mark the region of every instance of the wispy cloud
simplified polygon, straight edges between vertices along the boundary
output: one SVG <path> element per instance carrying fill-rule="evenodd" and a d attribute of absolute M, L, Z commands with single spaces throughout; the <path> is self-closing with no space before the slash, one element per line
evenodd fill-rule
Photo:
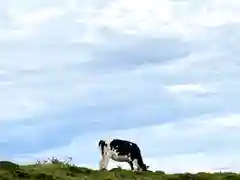
<path fill-rule="evenodd" d="M 236 142 L 239 135 L 239 63 L 240 22 L 239 15 L 240 5 L 238 1 L 175 1 L 171 0 L 157 1 L 128 1 L 122 0 L 88 1 L 25 1 L 21 4 L 13 0 L 2 3 L 0 17 L 1 24 L 0 29 L 0 104 L 1 111 L 0 122 L 2 137 L 0 143 L 0 153 L 1 157 L 27 162 L 53 155 L 62 156 L 73 156 L 75 163 L 98 167 L 99 154 L 96 141 L 103 138 L 120 137 L 136 141 L 142 149 L 146 161 L 155 169 L 170 171 L 193 171 L 212 170 L 226 165 L 233 170 L 239 170 L 240 166 L 237 162 L 237 153 L 240 148 Z"/>

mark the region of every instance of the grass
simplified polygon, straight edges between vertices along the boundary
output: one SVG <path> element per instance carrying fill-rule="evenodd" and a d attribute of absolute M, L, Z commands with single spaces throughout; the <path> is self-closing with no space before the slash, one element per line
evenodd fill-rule
<path fill-rule="evenodd" d="M 18 165 L 14 163 L 6 161 L 0 161 L 0 180 L 236 180 L 240 179 L 240 174 L 234 173 L 206 173 L 202 172 L 195 174 L 186 173 L 182 174 L 166 174 L 161 171 L 150 172 L 152 171 L 142 172 L 135 172 L 128 170 L 124 170 L 120 168 L 116 168 L 109 171 L 101 170 L 103 171 L 89 169 L 82 167 L 78 167 L 72 164 L 68 161 L 61 161 L 55 158 L 52 158 L 47 161 L 42 162 L 38 161 L 36 164 L 28 165 Z"/>

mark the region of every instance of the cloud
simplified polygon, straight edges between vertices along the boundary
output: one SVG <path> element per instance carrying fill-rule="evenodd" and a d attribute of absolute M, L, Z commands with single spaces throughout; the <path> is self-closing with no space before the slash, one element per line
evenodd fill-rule
<path fill-rule="evenodd" d="M 30 12 L 25 15 L 25 14 L 19 17 L 15 17 L 17 18 L 16 21 L 24 26 L 35 26 L 41 23 L 51 20 L 52 18 L 60 16 L 62 13 L 62 11 L 60 9 L 56 8 L 44 8 L 46 9 L 41 9 L 37 11 Z"/>
<path fill-rule="evenodd" d="M 90 67 L 95 67 L 94 71 L 102 68 L 107 69 L 111 70 L 109 72 L 119 70 L 117 69 L 123 70 L 127 69 L 150 64 L 161 64 L 165 62 L 173 61 L 179 58 L 187 56 L 190 52 L 190 49 L 188 48 L 188 44 L 179 39 L 170 38 L 150 39 L 141 39 L 137 37 L 121 37 L 125 40 L 118 44 L 116 48 L 112 44 L 111 42 L 103 48 L 97 48 L 96 52 L 93 54 L 96 60 L 91 62 Z M 138 51 L 145 48 L 145 51 L 140 52 Z M 124 47 L 128 47 L 127 49 Z"/>
<path fill-rule="evenodd" d="M 234 158 L 239 148 L 234 139 L 238 137 L 239 125 L 239 105 L 238 101 L 239 91 L 239 37 L 239 1 L 233 1 L 169 1 L 138 1 L 138 7 L 135 1 L 115 0 L 117 1 L 101 1 L 89 3 L 85 1 L 37 1 L 20 4 L 16 1 L 2 4 L 0 18 L 2 23 L 0 29 L 0 58 L 4 60 L 0 62 L 0 127 L 2 134 L 0 155 L 5 157 L 23 162 L 27 162 L 50 155 L 73 156 L 76 163 L 97 167 L 99 154 L 96 144 L 99 139 L 116 136 L 137 141 L 143 149 L 144 155 L 153 168 L 171 171 L 187 171 L 193 170 L 189 165 L 194 165 L 194 170 L 211 170 L 217 166 L 227 166 L 234 170 L 240 168 Z M 207 167 L 204 158 L 213 160 Z M 216 163 L 215 158 L 226 156 Z M 182 166 L 183 161 L 190 164 Z M 175 160 L 175 165 L 169 164 Z"/>
<path fill-rule="evenodd" d="M 121 130 L 88 134 L 76 138 L 69 144 L 61 148 L 57 148 L 45 151 L 38 154 L 30 155 L 26 157 L 20 156 L 17 158 L 19 161 L 28 162 L 29 158 L 33 160 L 38 159 L 43 159 L 48 157 L 55 156 L 62 158 L 69 156 L 73 157 L 74 162 L 94 168 L 98 168 L 98 162 L 100 158 L 100 153 L 97 144 L 99 138 L 111 138 L 112 136 L 131 140 L 137 142 L 141 149 L 146 163 L 151 166 L 151 170 L 163 170 L 167 172 L 184 172 L 188 171 L 192 172 L 201 171 L 215 171 L 224 168 L 228 168 L 228 170 L 239 171 L 239 161 L 236 156 L 239 150 L 239 146 L 236 141 L 239 137 L 240 122 L 239 120 L 240 114 L 234 114 L 221 117 L 203 116 L 201 118 L 187 119 L 177 122 L 169 122 L 159 125 L 148 126 L 140 128 L 133 128 L 126 130 Z M 116 167 L 116 164 L 120 165 L 125 168 L 129 169 L 128 164 L 126 163 L 118 163 L 111 161 L 108 168 Z"/>
<path fill-rule="evenodd" d="M 192 92 L 195 93 L 193 92 L 198 93 L 198 92 L 200 93 L 205 91 L 204 88 L 197 84 L 186 84 L 184 85 L 174 85 L 167 87 L 166 87 L 170 92 L 175 93 L 187 92 L 187 93 L 191 92 L 190 93 Z"/>
<path fill-rule="evenodd" d="M 155 0 L 145 1 L 146 0 L 138 1 L 133 1 L 130 3 L 126 0 L 119 0 L 113 2 L 106 8 L 99 13 L 94 22 L 108 26 L 115 29 L 116 31 L 136 33 L 142 34 L 146 34 L 149 36 L 159 36 L 167 34 L 180 34 L 190 38 L 193 36 L 193 38 L 200 38 L 195 35 L 203 31 L 205 27 L 213 27 L 222 25 L 228 23 L 235 22 L 239 22 L 238 15 L 239 17 L 239 2 L 235 1 L 227 2 L 223 0 L 219 1 L 214 0 L 210 2 L 208 1 L 194 2 L 186 0 L 187 1 L 177 1 L 165 0 L 160 2 Z M 135 6 L 137 2 L 138 6 Z"/>

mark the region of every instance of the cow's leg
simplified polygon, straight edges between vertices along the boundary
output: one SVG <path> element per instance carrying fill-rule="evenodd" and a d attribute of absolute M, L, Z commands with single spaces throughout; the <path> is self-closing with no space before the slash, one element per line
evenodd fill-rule
<path fill-rule="evenodd" d="M 104 156 L 101 156 L 101 159 L 99 164 L 99 168 L 100 170 L 103 169 L 104 161 Z"/>
<path fill-rule="evenodd" d="M 104 155 L 100 163 L 100 169 L 107 169 L 108 164 L 110 159 L 110 157 L 106 155 Z"/>
<path fill-rule="evenodd" d="M 138 160 L 136 159 L 134 159 L 132 163 L 133 163 L 133 166 L 135 166 L 134 172 L 135 171 L 139 170 Z"/>
<path fill-rule="evenodd" d="M 130 166 L 131 170 L 134 170 L 133 164 L 132 160 L 131 162 L 128 162 L 128 163 Z"/>
<path fill-rule="evenodd" d="M 109 161 L 110 158 L 106 155 L 103 155 L 100 162 L 100 169 L 106 169 L 108 165 Z"/>

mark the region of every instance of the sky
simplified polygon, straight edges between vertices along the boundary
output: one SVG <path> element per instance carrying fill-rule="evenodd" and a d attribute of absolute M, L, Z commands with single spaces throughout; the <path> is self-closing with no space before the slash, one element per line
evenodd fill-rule
<path fill-rule="evenodd" d="M 21 163 L 31 163 L 54 156 L 61 159 L 72 157 L 73 163 L 95 169 L 99 167 L 100 153 L 97 144 L 100 139 L 120 138 L 136 142 L 141 149 L 144 162 L 150 166 L 150 170 L 160 170 L 171 173 L 182 172 L 217 171 L 221 169 L 229 171 L 240 171 L 240 80 L 240 0 L 234 0 L 93 0 L 21 0 L 0 1 L 0 128 L 1 132 L 0 147 L 0 158 Z M 110 169 L 119 165 L 126 169 L 130 168 L 127 163 L 118 163 L 111 161 L 108 167 Z"/>

